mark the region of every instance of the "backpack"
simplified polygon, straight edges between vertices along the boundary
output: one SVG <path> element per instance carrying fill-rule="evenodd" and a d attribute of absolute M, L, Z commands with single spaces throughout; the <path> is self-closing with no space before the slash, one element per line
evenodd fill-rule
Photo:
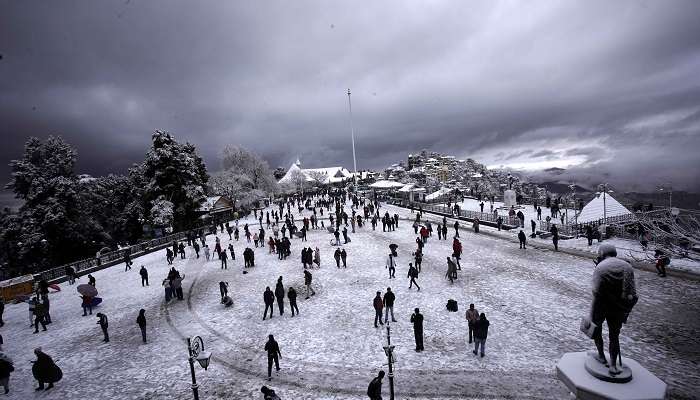
<path fill-rule="evenodd" d="M 457 312 L 458 310 L 458 304 L 455 300 L 451 299 L 450 298 L 447 302 L 446 307 L 447 310 L 453 312 Z"/>

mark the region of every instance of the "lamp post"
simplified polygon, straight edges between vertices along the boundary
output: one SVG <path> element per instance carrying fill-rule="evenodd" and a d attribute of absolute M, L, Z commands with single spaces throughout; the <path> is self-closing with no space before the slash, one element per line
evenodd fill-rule
<path fill-rule="evenodd" d="M 189 362 L 192 382 L 191 386 L 193 391 L 194 400 L 199 400 L 198 386 L 196 380 L 194 365 L 195 360 L 199 363 L 201 367 L 207 370 L 211 356 L 211 352 L 205 352 L 203 340 L 200 336 L 196 336 L 193 338 L 187 338 L 188 351 L 189 355 Z"/>
<path fill-rule="evenodd" d="M 390 330 L 390 326 L 387 321 L 387 346 L 383 346 L 386 355 L 388 360 L 388 367 L 389 373 L 388 373 L 390 392 L 390 400 L 394 400 L 394 384 L 393 377 L 394 379 L 393 368 L 393 364 L 394 360 L 393 351 L 395 346 L 391 345 Z"/>
<path fill-rule="evenodd" d="M 353 180 L 353 186 L 356 182 L 357 170 L 356 159 L 355 148 L 354 135 L 354 131 L 352 115 L 351 98 L 351 92 L 349 88 L 348 89 L 347 93 L 348 97 L 349 111 L 351 131 L 352 148 L 353 154 L 353 165 L 354 169 Z"/>
<path fill-rule="evenodd" d="M 603 183 L 599 185 L 599 191 L 600 189 L 603 193 L 604 217 L 604 221 L 605 221 L 607 217 L 606 204 L 606 194 L 608 190 L 608 185 L 607 183 Z"/>

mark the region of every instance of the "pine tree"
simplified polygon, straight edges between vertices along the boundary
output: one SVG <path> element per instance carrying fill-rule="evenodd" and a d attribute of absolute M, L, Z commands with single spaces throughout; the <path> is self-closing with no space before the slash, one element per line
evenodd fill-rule
<path fill-rule="evenodd" d="M 170 133 L 156 130 L 152 136 L 152 146 L 139 170 L 144 184 L 143 201 L 146 219 L 152 223 L 154 216 L 150 214 L 156 201 L 165 200 L 173 204 L 173 224 L 175 229 L 185 229 L 193 226 L 197 217 L 197 210 L 205 199 L 208 177 L 205 164 L 193 145 L 188 143 L 182 144 L 177 142 Z"/>

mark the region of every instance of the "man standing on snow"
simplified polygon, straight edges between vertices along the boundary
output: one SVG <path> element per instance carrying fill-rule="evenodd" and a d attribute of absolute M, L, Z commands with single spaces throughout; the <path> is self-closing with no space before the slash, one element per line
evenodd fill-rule
<path fill-rule="evenodd" d="M 415 312 L 412 315 L 410 319 L 411 323 L 413 324 L 416 347 L 415 351 L 420 352 L 424 350 L 423 343 L 423 315 L 419 313 L 419 308 L 415 308 Z"/>
<path fill-rule="evenodd" d="M 101 327 L 104 337 L 103 341 L 106 342 L 104 343 L 109 342 L 108 327 L 108 320 L 105 314 L 101 313 L 97 313 L 98 320 L 97 324 Z"/>
<path fill-rule="evenodd" d="M 465 316 L 468 323 L 468 343 L 472 344 L 473 333 L 476 321 L 478 320 L 479 316 L 478 310 L 475 308 L 474 304 L 470 304 L 469 309 L 466 311 Z"/>
<path fill-rule="evenodd" d="M 376 295 L 376 296 L 373 301 L 373 306 L 375 310 L 375 320 L 374 325 L 376 329 L 378 327 L 377 322 L 379 322 L 379 324 L 384 325 L 382 321 L 382 317 L 383 301 L 381 297 L 381 292 L 377 290 Z"/>
<path fill-rule="evenodd" d="M 268 308 L 270 311 L 270 318 L 272 318 L 273 314 L 274 294 L 271 290 L 269 286 L 267 286 L 265 291 L 263 296 L 264 296 L 265 309 L 263 319 L 264 321 L 266 318 Z"/>
<path fill-rule="evenodd" d="M 389 269 L 389 278 L 395 278 L 395 262 L 393 254 L 389 253 L 387 260 L 387 263 L 385 267 Z"/>
<path fill-rule="evenodd" d="M 520 249 L 526 249 L 526 236 L 523 231 L 524 230 L 520 230 L 520 231 L 518 234 L 519 243 Z"/>
<path fill-rule="evenodd" d="M 143 286 L 147 286 L 149 285 L 148 280 L 148 272 L 144 265 L 142 266 L 139 272 L 142 280 L 142 288 Z"/>
<path fill-rule="evenodd" d="M 269 339 L 266 343 L 264 348 L 267 353 L 268 359 L 268 380 L 271 380 L 271 373 L 272 367 L 273 361 L 278 372 L 280 370 L 279 365 L 279 358 L 281 358 L 281 352 L 278 344 L 274 339 L 273 335 L 269 335 Z"/>
<path fill-rule="evenodd" d="M 313 289 L 311 285 L 312 283 L 312 275 L 308 270 L 304 270 L 304 277 L 306 289 L 307 294 L 306 299 L 309 299 L 309 292 L 311 292 L 311 295 L 315 295 L 315 291 Z"/>
<path fill-rule="evenodd" d="M 388 287 L 383 300 L 383 304 L 385 308 L 385 323 L 389 323 L 388 322 L 389 313 L 391 313 L 392 322 L 396 322 L 393 311 L 395 298 L 395 294 L 392 292 L 390 287 Z"/>
<path fill-rule="evenodd" d="M 409 268 L 407 277 L 410 278 L 410 282 L 409 289 L 415 284 L 415 285 L 418 289 L 418 291 L 420 291 L 420 287 L 415 280 L 418 276 L 418 270 L 414 267 L 412 263 L 409 263 Z"/>
<path fill-rule="evenodd" d="M 282 281 L 282 276 L 280 276 L 277 281 L 276 286 L 275 292 L 275 296 L 277 300 L 279 311 L 280 316 L 282 316 L 284 312 L 284 302 L 285 292 L 284 287 Z"/>

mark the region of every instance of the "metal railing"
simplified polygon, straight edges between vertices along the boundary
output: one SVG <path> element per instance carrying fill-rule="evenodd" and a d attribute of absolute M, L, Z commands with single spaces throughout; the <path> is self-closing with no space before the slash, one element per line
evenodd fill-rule
<path fill-rule="evenodd" d="M 484 213 L 476 211 L 459 209 L 457 214 L 453 208 L 442 205 L 414 202 L 403 199 L 395 199 L 394 203 L 409 208 L 411 207 L 416 210 L 422 209 L 423 211 L 427 211 L 455 217 L 460 217 L 469 220 L 473 220 L 478 218 L 481 222 L 490 222 L 496 224 L 499 216 L 492 213 Z M 502 224 L 509 226 L 519 226 L 519 221 L 517 217 L 507 216 L 500 216 L 502 219 Z"/>
<path fill-rule="evenodd" d="M 67 268 L 72 267 L 76 274 L 86 270 L 91 270 L 102 266 L 105 268 L 113 265 L 118 262 L 123 261 L 127 251 L 132 256 L 136 257 L 160 249 L 166 244 L 186 239 L 189 232 L 198 232 L 200 228 L 194 230 L 179 232 L 133 245 L 128 248 L 118 250 L 100 254 L 99 257 L 95 257 L 76 261 L 34 274 L 36 280 L 42 280 L 53 281 L 65 277 Z"/>

